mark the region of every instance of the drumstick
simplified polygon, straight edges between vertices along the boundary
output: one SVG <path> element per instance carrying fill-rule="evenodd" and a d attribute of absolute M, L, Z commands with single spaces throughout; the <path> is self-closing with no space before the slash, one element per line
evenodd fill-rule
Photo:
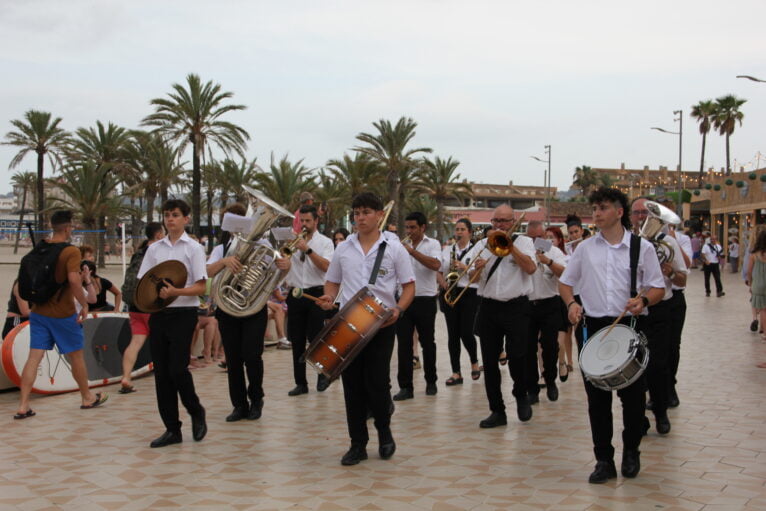
<path fill-rule="evenodd" d="M 617 318 L 610 326 L 606 333 L 603 335 L 602 339 L 603 339 L 607 338 L 610 333 L 616 325 L 617 324 L 621 321 L 627 312 L 628 311 L 627 306 Z M 641 290 L 635 298 L 641 298 L 644 294 L 644 290 Z"/>
<path fill-rule="evenodd" d="M 302 292 L 301 297 L 307 298 L 316 303 L 320 301 L 320 299 L 314 296 L 304 293 L 303 294 Z M 333 304 L 333 308 L 337 308 L 338 306 L 337 304 Z"/>

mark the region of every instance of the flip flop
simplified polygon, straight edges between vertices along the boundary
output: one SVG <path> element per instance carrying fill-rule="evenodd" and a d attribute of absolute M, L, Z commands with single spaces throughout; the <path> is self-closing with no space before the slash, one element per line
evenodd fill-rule
<path fill-rule="evenodd" d="M 109 395 L 105 393 L 104 394 L 98 393 L 96 395 L 97 400 L 88 405 L 81 405 L 80 408 L 83 409 L 90 409 L 95 408 L 101 405 L 108 400 Z"/>
<path fill-rule="evenodd" d="M 481 372 L 480 370 L 472 370 L 471 372 L 471 376 L 472 380 L 477 380 L 480 378 Z"/>
<path fill-rule="evenodd" d="M 131 393 L 136 392 L 136 390 L 134 386 L 122 386 L 118 392 L 120 394 L 127 394 Z"/>
<path fill-rule="evenodd" d="M 499 360 L 498 359 L 500 365 L 503 366 L 507 364 L 507 356 L 502 356 L 504 357 L 500 357 Z"/>
<path fill-rule="evenodd" d="M 22 420 L 36 415 L 36 413 L 30 408 L 24 413 L 16 413 L 13 418 L 16 420 Z"/>

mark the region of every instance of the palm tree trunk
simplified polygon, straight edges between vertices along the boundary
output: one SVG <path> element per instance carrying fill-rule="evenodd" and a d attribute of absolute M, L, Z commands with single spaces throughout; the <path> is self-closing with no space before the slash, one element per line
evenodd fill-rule
<path fill-rule="evenodd" d="M 699 172 L 700 172 L 699 178 L 700 188 L 701 188 L 703 183 L 704 177 L 704 159 L 706 144 L 706 133 L 702 133 L 702 144 L 701 155 L 700 168 Z"/>
<path fill-rule="evenodd" d="M 100 215 L 98 219 L 98 226 L 97 230 L 101 232 L 96 233 L 97 245 L 97 264 L 99 269 L 105 268 L 105 263 L 104 250 L 106 239 L 106 219 L 105 215 Z"/>
<path fill-rule="evenodd" d="M 403 207 L 399 195 L 398 170 L 389 169 L 388 178 L 388 189 L 389 201 L 392 200 L 397 201 L 392 211 L 393 219 L 389 217 L 388 223 L 397 223 L 399 233 L 404 232 L 404 223 L 402 215 Z M 383 226 L 383 230 L 386 230 L 386 226 Z"/>
<path fill-rule="evenodd" d="M 17 254 L 20 239 L 20 235 L 22 228 L 25 208 L 27 195 L 27 187 L 24 185 L 22 195 L 22 204 L 20 210 L 19 222 L 18 225 L 16 238 L 14 246 L 14 254 Z"/>
<path fill-rule="evenodd" d="M 213 194 L 212 190 L 208 185 L 207 201 L 208 199 L 207 215 L 208 233 L 208 252 L 212 252 L 214 246 L 213 227 L 212 229 L 213 221 Z"/>
<path fill-rule="evenodd" d="M 201 147 L 198 147 L 198 143 L 196 140 L 192 140 L 193 154 L 193 166 L 192 199 L 192 211 L 193 231 L 199 238 L 201 235 L 201 226 L 200 222 L 201 210 L 201 178 L 200 157 Z"/>
<path fill-rule="evenodd" d="M 726 174 L 727 176 L 731 174 L 730 159 L 730 149 L 729 138 L 730 136 L 728 132 L 726 135 Z"/>
<path fill-rule="evenodd" d="M 437 237 L 439 242 L 442 243 L 444 239 L 444 208 L 443 201 L 439 198 L 437 198 Z"/>
<path fill-rule="evenodd" d="M 37 172 L 37 194 L 38 210 L 37 229 L 40 231 L 44 230 L 45 226 L 45 220 L 43 211 L 45 207 L 44 200 L 44 184 L 43 180 L 44 172 L 43 173 L 44 165 L 44 154 L 42 151 L 38 151 Z"/>
<path fill-rule="evenodd" d="M 154 205 L 156 197 L 156 193 L 150 193 L 146 195 L 147 213 L 147 223 L 154 222 Z"/>

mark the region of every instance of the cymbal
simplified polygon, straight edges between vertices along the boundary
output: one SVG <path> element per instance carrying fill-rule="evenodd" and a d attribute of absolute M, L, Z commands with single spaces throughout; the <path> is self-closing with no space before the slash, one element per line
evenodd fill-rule
<path fill-rule="evenodd" d="M 187 270 L 182 262 L 175 260 L 167 260 L 155 266 L 145 273 L 140 280 L 136 288 L 134 296 L 134 304 L 137 308 L 146 313 L 151 313 L 158 312 L 172 303 L 178 297 L 171 297 L 167 299 L 160 298 L 159 291 L 167 281 L 168 282 L 179 289 L 185 287 L 187 276 Z"/>

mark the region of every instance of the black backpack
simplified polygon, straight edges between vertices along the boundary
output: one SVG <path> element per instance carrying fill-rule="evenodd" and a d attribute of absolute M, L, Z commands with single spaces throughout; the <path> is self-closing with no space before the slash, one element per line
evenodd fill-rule
<path fill-rule="evenodd" d="M 133 305 L 133 299 L 136 288 L 138 284 L 138 280 L 137 276 L 148 247 L 143 247 L 134 253 L 126 270 L 123 284 L 121 288 L 123 301 L 129 305 Z"/>
<path fill-rule="evenodd" d="M 19 295 L 25 300 L 33 304 L 41 305 L 49 301 L 63 288 L 67 281 L 61 282 L 56 282 L 56 268 L 59 256 L 64 249 L 71 245 L 65 242 L 51 243 L 41 240 L 31 251 L 22 258 L 18 276 Z"/>

